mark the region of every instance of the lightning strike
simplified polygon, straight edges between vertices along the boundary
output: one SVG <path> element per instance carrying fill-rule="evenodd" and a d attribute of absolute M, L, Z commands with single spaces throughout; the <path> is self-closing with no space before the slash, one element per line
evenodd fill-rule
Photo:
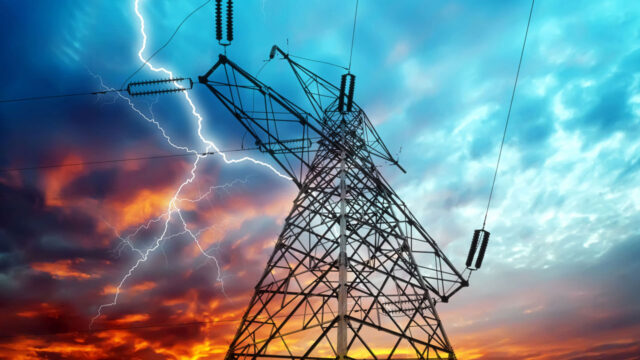
<path fill-rule="evenodd" d="M 291 178 L 283 174 L 269 164 L 246 156 L 239 159 L 229 159 L 225 153 L 220 151 L 216 144 L 212 141 L 207 139 L 203 134 L 203 118 L 197 110 L 195 105 L 187 92 L 183 92 L 184 98 L 188 103 L 192 111 L 191 112 L 197 121 L 198 128 L 197 133 L 202 142 L 207 145 L 208 152 L 211 149 L 220 154 L 226 164 L 238 163 L 247 161 L 267 167 L 277 175 L 288 180 L 292 180 Z M 138 53 L 138 58 L 150 68 L 153 72 L 162 72 L 171 78 L 175 77 L 172 72 L 162 67 L 155 67 L 143 57 L 144 50 L 146 49 L 147 37 L 145 30 L 145 21 L 139 9 L 140 0 L 135 0 L 135 4 L 134 8 L 137 16 L 140 21 L 140 31 L 143 40 L 142 45 Z"/>
<path fill-rule="evenodd" d="M 221 290 L 225 297 L 222 272 L 218 260 L 204 249 L 199 239 L 200 234 L 209 228 L 203 229 L 195 233 L 190 229 L 182 215 L 179 203 L 183 201 L 196 203 L 206 198 L 216 189 L 226 189 L 237 182 L 247 183 L 247 179 L 239 180 L 223 185 L 211 186 L 207 192 L 194 199 L 183 198 L 179 197 L 183 189 L 195 180 L 199 161 L 207 156 L 187 146 L 175 144 L 160 123 L 153 118 L 145 115 L 134 105 L 131 99 L 118 93 L 118 96 L 128 103 L 132 110 L 148 122 L 153 124 L 160 132 L 169 145 L 177 149 L 197 155 L 189 175 L 180 185 L 169 202 L 166 212 L 142 225 L 130 234 L 124 237 L 115 232 L 121 242 L 118 247 L 121 248 L 128 247 L 139 256 L 134 265 L 127 271 L 118 284 L 115 294 L 111 302 L 99 306 L 97 313 L 91 320 L 89 328 L 91 328 L 96 320 L 102 316 L 104 309 L 117 305 L 118 299 L 125 283 L 134 273 L 165 240 L 186 234 L 195 244 L 202 255 L 214 262 L 217 270 L 216 281 L 220 284 Z M 183 92 L 184 97 L 191 109 L 191 114 L 197 123 L 197 133 L 200 140 L 206 147 L 204 153 L 214 152 L 220 155 L 226 164 L 249 162 L 266 167 L 279 177 L 290 180 L 291 178 L 283 174 L 269 164 L 247 156 L 237 159 L 231 159 L 223 152 L 217 146 L 212 140 L 207 139 L 203 133 L 203 118 L 198 111 L 194 103 L 187 92 Z M 134 11 L 140 22 L 140 32 L 142 39 L 142 44 L 137 54 L 139 59 L 152 71 L 166 74 L 171 78 L 175 77 L 171 71 L 163 67 L 157 67 L 145 59 L 143 55 L 147 44 L 147 35 L 145 29 L 145 21 L 140 9 L 140 0 L 134 0 Z M 159 222 L 164 219 L 163 231 L 155 240 L 152 246 L 143 251 L 135 247 L 131 240 L 143 230 L 148 230 L 153 223 Z M 174 220 L 179 220 L 182 224 L 183 231 L 172 234 L 168 234 L 170 224 Z M 111 89 L 105 85 L 100 77 L 94 74 L 100 81 L 102 88 Z"/>

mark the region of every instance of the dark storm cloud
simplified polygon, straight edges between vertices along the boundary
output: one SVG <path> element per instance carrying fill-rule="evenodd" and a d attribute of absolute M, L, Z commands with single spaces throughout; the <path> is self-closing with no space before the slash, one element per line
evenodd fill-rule
<path fill-rule="evenodd" d="M 54 260 L 79 256 L 100 259 L 104 256 L 90 249 L 78 248 L 75 242 L 88 234 L 94 234 L 96 230 L 96 222 L 92 217 L 79 210 L 65 210 L 47 207 L 44 203 L 44 196 L 38 189 L 30 187 L 13 187 L 0 183 L 0 227 L 5 241 L 3 247 L 25 261 Z"/>
<path fill-rule="evenodd" d="M 50 274 L 35 271 L 29 266 L 33 263 L 55 263 L 59 261 L 82 259 L 88 263 L 85 269 L 89 273 L 97 271 L 101 266 L 102 261 L 107 260 L 109 256 L 96 240 L 91 247 L 79 246 L 87 236 L 97 240 L 104 235 L 97 233 L 95 220 L 90 216 L 77 209 L 66 209 L 45 207 L 42 194 L 35 188 L 12 187 L 0 183 L 0 236 L 3 244 L 0 254 L 0 268 L 7 281 L 1 281 L 3 302 L 18 305 L 25 299 L 36 302 L 45 302 L 51 299 L 48 295 L 56 293 L 61 282 Z M 70 292 L 75 291 L 69 287 Z"/>
<path fill-rule="evenodd" d="M 122 165 L 127 163 L 117 164 L 113 167 L 105 169 L 98 167 L 92 168 L 65 185 L 61 192 L 61 196 L 69 200 L 90 198 L 100 200 L 127 201 L 136 195 L 140 190 L 161 191 L 174 184 L 178 181 L 183 181 L 185 171 L 190 165 L 180 158 L 171 158 L 167 159 L 156 159 L 135 161 L 136 169 L 125 169 Z"/>
<path fill-rule="evenodd" d="M 97 170 L 90 173 L 85 176 L 78 177 L 68 184 L 62 191 L 62 196 L 67 197 L 85 198 L 86 197 L 99 199 L 103 199 L 112 194 L 119 170 L 114 168 L 113 169 Z"/>

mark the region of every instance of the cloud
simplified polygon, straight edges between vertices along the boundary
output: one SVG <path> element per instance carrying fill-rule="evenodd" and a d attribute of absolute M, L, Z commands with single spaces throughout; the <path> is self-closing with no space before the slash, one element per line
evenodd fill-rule
<path fill-rule="evenodd" d="M 74 278 L 80 280 L 88 279 L 94 276 L 94 275 L 78 271 L 72 268 L 75 263 L 82 262 L 82 259 L 76 259 L 75 261 L 69 260 L 61 260 L 54 262 L 41 262 L 31 263 L 30 266 L 32 269 L 49 274 L 54 278 L 59 279 L 70 278 Z"/>
<path fill-rule="evenodd" d="M 638 183 L 640 139 L 639 6 L 620 0 L 605 2 L 541 2 L 536 5 L 488 224 L 492 237 L 483 269 L 473 275 L 470 286 L 440 308 L 444 325 L 461 359 L 551 359 L 630 358 L 638 352 L 638 254 L 640 195 Z M 392 153 L 402 148 L 401 161 L 409 175 L 388 167 L 382 169 L 403 199 L 458 266 L 462 266 L 473 230 L 481 226 L 513 83 L 529 4 L 499 1 L 463 2 L 411 4 L 361 2 L 352 69 L 357 76 L 356 100 L 369 114 Z M 154 241 L 155 223 L 133 236 L 136 226 L 162 214 L 176 184 L 185 178 L 188 158 L 168 161 L 142 161 L 96 167 L 74 167 L 3 175 L 0 184 L 0 308 L 1 336 L 85 329 L 99 304 L 110 298 L 124 271 L 138 258 L 134 250 L 119 246 L 118 234 L 142 249 Z M 184 236 L 174 235 L 124 287 L 120 304 L 106 311 L 98 326 L 177 324 L 203 319 L 238 320 L 266 262 L 296 189 L 254 166 L 223 166 L 215 155 L 203 162 L 197 181 L 181 195 L 196 199 L 215 186 L 252 176 L 247 182 L 214 191 L 198 204 L 185 203 L 184 217 L 191 229 L 203 231 L 204 249 L 218 258 L 221 271 Z M 37 93 L 60 93 L 98 88 L 99 83 L 84 66 L 115 88 L 137 65 L 137 21 L 128 2 L 71 6 L 43 5 L 26 13 L 20 5 L 6 4 L 5 36 L 0 44 L 11 55 L 0 60 L 0 74 L 5 80 L 1 98 Z M 113 97 L 105 96 L 0 106 L 0 162 L 6 167 L 131 157 L 171 152 L 154 128 Z M 20 336 L 0 339 L 0 356 L 15 358 L 139 358 L 222 357 L 238 323 L 217 323 L 45 336 Z M 244 3 L 237 9 L 238 38 L 228 55 L 252 71 L 258 71 L 273 42 L 289 48 L 292 54 L 346 64 L 350 45 L 352 4 Z M 210 32 L 210 12 L 203 12 L 189 21 L 157 61 L 188 77 L 200 74 L 214 63 L 215 41 Z M 136 98 L 144 114 L 155 114 L 178 144 L 196 144 L 180 98 Z M 206 118 L 205 127 L 225 148 L 239 148 L 244 132 L 209 93 L 195 89 L 193 97 Z M 147 8 L 151 49 L 173 30 L 179 14 L 192 4 L 155 3 Z M 259 76 L 298 103 L 305 100 L 283 63 L 271 62 Z M 329 80 L 338 80 L 343 70 L 305 62 Z M 173 224 L 169 232 L 179 234 L 182 228 Z M 138 78 L 156 78 L 143 71 Z"/>

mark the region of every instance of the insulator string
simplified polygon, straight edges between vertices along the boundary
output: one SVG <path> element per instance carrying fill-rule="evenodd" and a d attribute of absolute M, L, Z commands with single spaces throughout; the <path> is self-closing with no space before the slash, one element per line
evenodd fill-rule
<path fill-rule="evenodd" d="M 233 2 L 232 0 L 228 0 L 227 5 L 227 40 L 230 44 L 233 39 Z"/>
<path fill-rule="evenodd" d="M 216 39 L 218 42 L 222 41 L 223 36 L 222 35 L 222 13 L 221 15 L 222 7 L 222 0 L 216 0 L 215 9 L 215 23 L 216 35 Z"/>

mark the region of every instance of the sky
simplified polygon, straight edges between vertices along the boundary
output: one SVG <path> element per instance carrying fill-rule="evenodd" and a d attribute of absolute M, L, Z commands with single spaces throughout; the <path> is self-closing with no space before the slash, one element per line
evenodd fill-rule
<path fill-rule="evenodd" d="M 220 150 L 253 146 L 235 121 L 220 109 L 211 93 L 197 86 L 187 94 L 130 99 L 116 94 L 0 104 L 0 349 L 0 359 L 222 359 L 294 199 L 297 187 L 274 171 L 276 164 L 259 152 L 233 152 L 201 158 L 194 167 L 194 156 L 15 171 L 6 170 L 43 165 L 204 151 L 214 143 Z M 640 3 L 628 1 L 538 1 L 535 6 L 487 228 L 492 234 L 483 268 L 471 276 L 471 285 L 437 308 L 459 359 L 640 359 L 640 147 Z M 357 76 L 356 99 L 407 173 L 385 165 L 381 172 L 454 263 L 462 269 L 473 230 L 481 227 L 531 4 L 527 1 L 361 1 L 359 5 L 351 71 Z M 118 88 L 169 38 L 183 18 L 205 1 L 125 0 L 0 2 L 1 99 Z M 265 62 L 273 43 L 295 55 L 344 65 L 348 64 L 355 1 L 246 0 L 235 6 L 235 38 L 227 56 L 295 102 L 304 100 L 283 61 Z M 148 63 L 193 79 L 210 69 L 222 50 L 215 40 L 212 2 L 186 20 L 171 42 Z M 344 70 L 317 62 L 302 63 L 328 79 L 337 81 Z M 146 66 L 132 80 L 167 78 Z M 187 227 L 182 226 L 177 217 L 177 207 Z"/>

